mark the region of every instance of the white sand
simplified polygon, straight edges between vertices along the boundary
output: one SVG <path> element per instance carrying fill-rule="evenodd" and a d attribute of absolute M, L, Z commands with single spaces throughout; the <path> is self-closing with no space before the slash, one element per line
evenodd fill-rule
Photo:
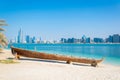
<path fill-rule="evenodd" d="M 12 64 L 4 64 L 0 63 L 0 80 L 120 80 L 120 66 L 115 66 L 103 64 L 99 64 L 99 67 L 94 67 L 82 65 L 83 64 L 77 65 L 68 64 L 53 62 L 48 62 L 45 60 L 31 59 L 29 60 L 19 60 L 20 63 Z M 10 50 L 4 50 L 4 53 L 0 53 L 0 60 L 3 59 L 9 58 L 13 58 L 13 56 L 11 54 Z M 24 59 L 30 59 L 28 58 L 21 58 Z"/>

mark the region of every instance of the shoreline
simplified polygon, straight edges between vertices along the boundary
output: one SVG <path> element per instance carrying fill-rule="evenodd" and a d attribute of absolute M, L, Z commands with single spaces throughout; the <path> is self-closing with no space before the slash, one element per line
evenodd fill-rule
<path fill-rule="evenodd" d="M 111 63 L 108 61 L 104 61 L 107 59 L 108 59 L 108 57 L 106 58 L 105 59 L 105 60 L 103 60 L 102 64 L 104 64 L 116 66 L 120 66 L 120 64 L 116 64 L 119 62 L 116 63 L 112 62 Z M 91 57 L 93 58 L 83 57 L 85 56 L 81 57 L 81 55 L 80 58 L 86 58 L 91 59 L 100 59 L 105 57 L 100 57 L 102 58 L 99 57 L 94 57 L 96 58 Z M 41 51 L 41 52 L 51 54 L 56 54 L 58 53 L 50 52 Z M 6 50 L 12 50 L 9 48 L 7 49 L 3 49 Z M 79 58 L 78 56 L 73 56 L 78 58 Z M 65 56 L 70 56 L 68 55 L 62 55 Z M 113 57 L 109 57 L 109 60 L 111 58 Z M 35 50 L 30 50 L 33 51 L 37 51 Z M 63 54 L 58 54 L 61 55 Z M 38 52 L 39 52 L 39 51 L 38 50 Z"/>
<path fill-rule="evenodd" d="M 115 44 L 119 45 L 120 43 L 11 43 L 8 45 L 15 44 L 97 44 L 95 45 L 100 44 L 104 44 L 113 45 L 111 44 L 115 45 Z"/>
<path fill-rule="evenodd" d="M 3 49 L 3 53 L 6 53 L 7 52 L 10 53 L 9 55 L 4 55 L 4 57 L 2 57 L 0 59 L 3 58 L 3 59 L 7 59 L 7 56 L 8 58 L 10 57 L 11 58 L 11 57 L 14 58 L 14 56 L 12 55 L 12 53 L 11 53 L 11 49 Z M 102 64 L 102 65 L 110 65 L 110 66 L 116 66 L 116 67 L 119 67 L 120 65 L 119 64 L 118 65 L 117 64 L 112 64 L 108 62 L 104 62 L 105 61 L 101 62 L 100 64 Z M 29 60 L 30 59 L 38 60 L 39 61 L 39 60 L 44 60 L 45 59 L 27 58 L 27 57 L 22 57 L 22 58 L 27 58 Z M 58 60 L 46 60 L 46 61 L 55 61 L 59 63 L 59 62 L 65 62 L 65 61 L 58 61 Z M 77 63 L 77 64 L 84 64 L 84 63 Z M 82 57 L 85 58 L 85 57 Z M 10 56 L 8 57 L 8 56 Z M 86 65 L 86 64 L 85 64 Z M 98 64 L 99 65 L 99 64 Z"/>
<path fill-rule="evenodd" d="M 48 60 L 43 60 L 30 58 L 22 57 L 21 60 L 15 60 L 21 63 L 11 64 L 4 64 L 0 63 L 0 75 L 0 80 L 57 80 L 89 80 L 119 80 L 120 78 L 120 67 L 118 66 L 111 65 L 105 64 L 102 63 L 97 66 L 99 67 L 92 67 L 88 65 L 79 64 L 75 65 L 70 64 L 66 64 L 63 62 L 53 61 L 55 62 Z M 14 56 L 12 55 L 10 50 L 4 50 L 3 53 L 0 53 L 0 60 L 3 59 L 10 58 L 14 58 Z"/>
<path fill-rule="evenodd" d="M 120 59 L 118 58 L 111 57 L 107 57 L 93 56 L 86 56 L 88 57 L 84 56 L 81 56 L 73 55 L 75 57 L 80 58 L 78 57 L 82 58 L 95 59 L 97 60 L 98 59 L 104 58 L 104 61 L 102 63 L 110 65 L 120 66 L 120 62 L 119 64 Z M 58 53 L 60 52 L 56 52 L 46 51 L 42 50 L 44 51 L 40 51 L 36 49 L 26 49 L 28 50 L 40 52 L 51 54 L 57 54 L 65 56 L 70 56 L 72 55 L 65 54 L 64 53 L 60 54 Z M 9 48 L 5 49 L 8 50 L 12 50 Z M 115 62 L 117 58 L 118 62 Z M 112 59 L 112 60 L 111 61 L 111 59 Z"/>

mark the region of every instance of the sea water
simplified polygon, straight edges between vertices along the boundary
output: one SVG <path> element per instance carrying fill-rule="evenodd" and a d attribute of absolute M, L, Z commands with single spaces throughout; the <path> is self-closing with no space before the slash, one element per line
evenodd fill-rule
<path fill-rule="evenodd" d="M 106 63 L 116 65 L 120 65 L 120 44 L 10 44 L 13 46 L 19 48 L 30 50 L 34 51 L 43 52 L 51 54 L 56 54 L 69 56 L 80 57 L 84 58 L 97 59 L 105 58 L 104 63 Z M 10 48 L 10 45 L 7 47 Z"/>

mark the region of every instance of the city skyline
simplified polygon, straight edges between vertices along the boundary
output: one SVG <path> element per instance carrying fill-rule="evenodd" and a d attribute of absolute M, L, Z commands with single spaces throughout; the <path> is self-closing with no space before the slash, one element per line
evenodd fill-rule
<path fill-rule="evenodd" d="M 21 29 L 19 28 L 21 27 L 24 32 L 24 37 L 27 33 L 28 34 L 32 36 L 41 37 L 45 40 L 57 40 L 61 38 L 62 37 L 68 38 L 70 37 L 74 37 L 78 38 L 83 35 L 89 36 L 93 38 L 94 37 L 102 37 L 104 38 L 110 35 L 111 34 L 120 34 L 119 29 L 120 31 L 120 1 L 118 0 L 74 0 L 63 0 L 57 1 L 53 0 L 49 0 L 43 1 L 39 0 L 19 0 L 21 1 L 13 0 L 12 2 L 8 0 L 3 0 L 5 1 L 1 1 L 0 6 L 0 19 L 5 19 L 6 21 L 9 25 L 8 27 L 5 27 L 6 31 L 5 33 L 8 39 L 14 39 L 15 35 L 16 37 L 17 30 Z"/>
<path fill-rule="evenodd" d="M 120 35 L 119 34 L 115 34 L 109 35 L 109 36 L 105 38 L 97 37 L 91 38 L 90 36 L 86 36 L 84 35 L 78 38 L 73 37 L 65 38 L 61 38 L 57 40 L 44 40 L 40 38 L 42 37 L 37 38 L 39 37 L 33 36 L 32 36 L 28 34 L 24 36 L 23 35 L 23 30 L 22 32 L 21 27 L 18 31 L 18 33 L 16 37 L 18 38 L 11 39 L 9 40 L 11 44 L 12 43 L 120 43 Z"/>

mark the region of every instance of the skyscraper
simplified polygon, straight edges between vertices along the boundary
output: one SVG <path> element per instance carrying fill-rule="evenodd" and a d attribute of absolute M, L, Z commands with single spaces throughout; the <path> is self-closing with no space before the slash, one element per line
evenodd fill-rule
<path fill-rule="evenodd" d="M 32 39 L 32 43 L 36 43 L 36 42 L 35 39 L 36 41 L 35 35 Z"/>
<path fill-rule="evenodd" d="M 112 43 L 113 41 L 113 36 L 110 35 L 108 39 L 108 42 Z"/>
<path fill-rule="evenodd" d="M 22 43 L 23 39 L 22 31 L 20 27 L 20 31 L 19 29 L 18 34 L 17 43 Z"/>
<path fill-rule="evenodd" d="M 86 43 L 86 36 L 84 35 L 83 34 L 81 42 L 84 43 Z"/>
<path fill-rule="evenodd" d="M 114 34 L 113 37 L 113 43 L 119 43 L 120 39 L 120 38 L 119 34 Z"/>
<path fill-rule="evenodd" d="M 66 43 L 68 41 L 64 38 L 61 38 L 60 42 L 61 40 L 61 43 Z"/>
<path fill-rule="evenodd" d="M 86 43 L 91 43 L 91 40 L 89 36 L 87 39 L 86 37 Z"/>
<path fill-rule="evenodd" d="M 26 43 L 30 43 L 30 36 L 28 34 L 26 37 Z"/>

